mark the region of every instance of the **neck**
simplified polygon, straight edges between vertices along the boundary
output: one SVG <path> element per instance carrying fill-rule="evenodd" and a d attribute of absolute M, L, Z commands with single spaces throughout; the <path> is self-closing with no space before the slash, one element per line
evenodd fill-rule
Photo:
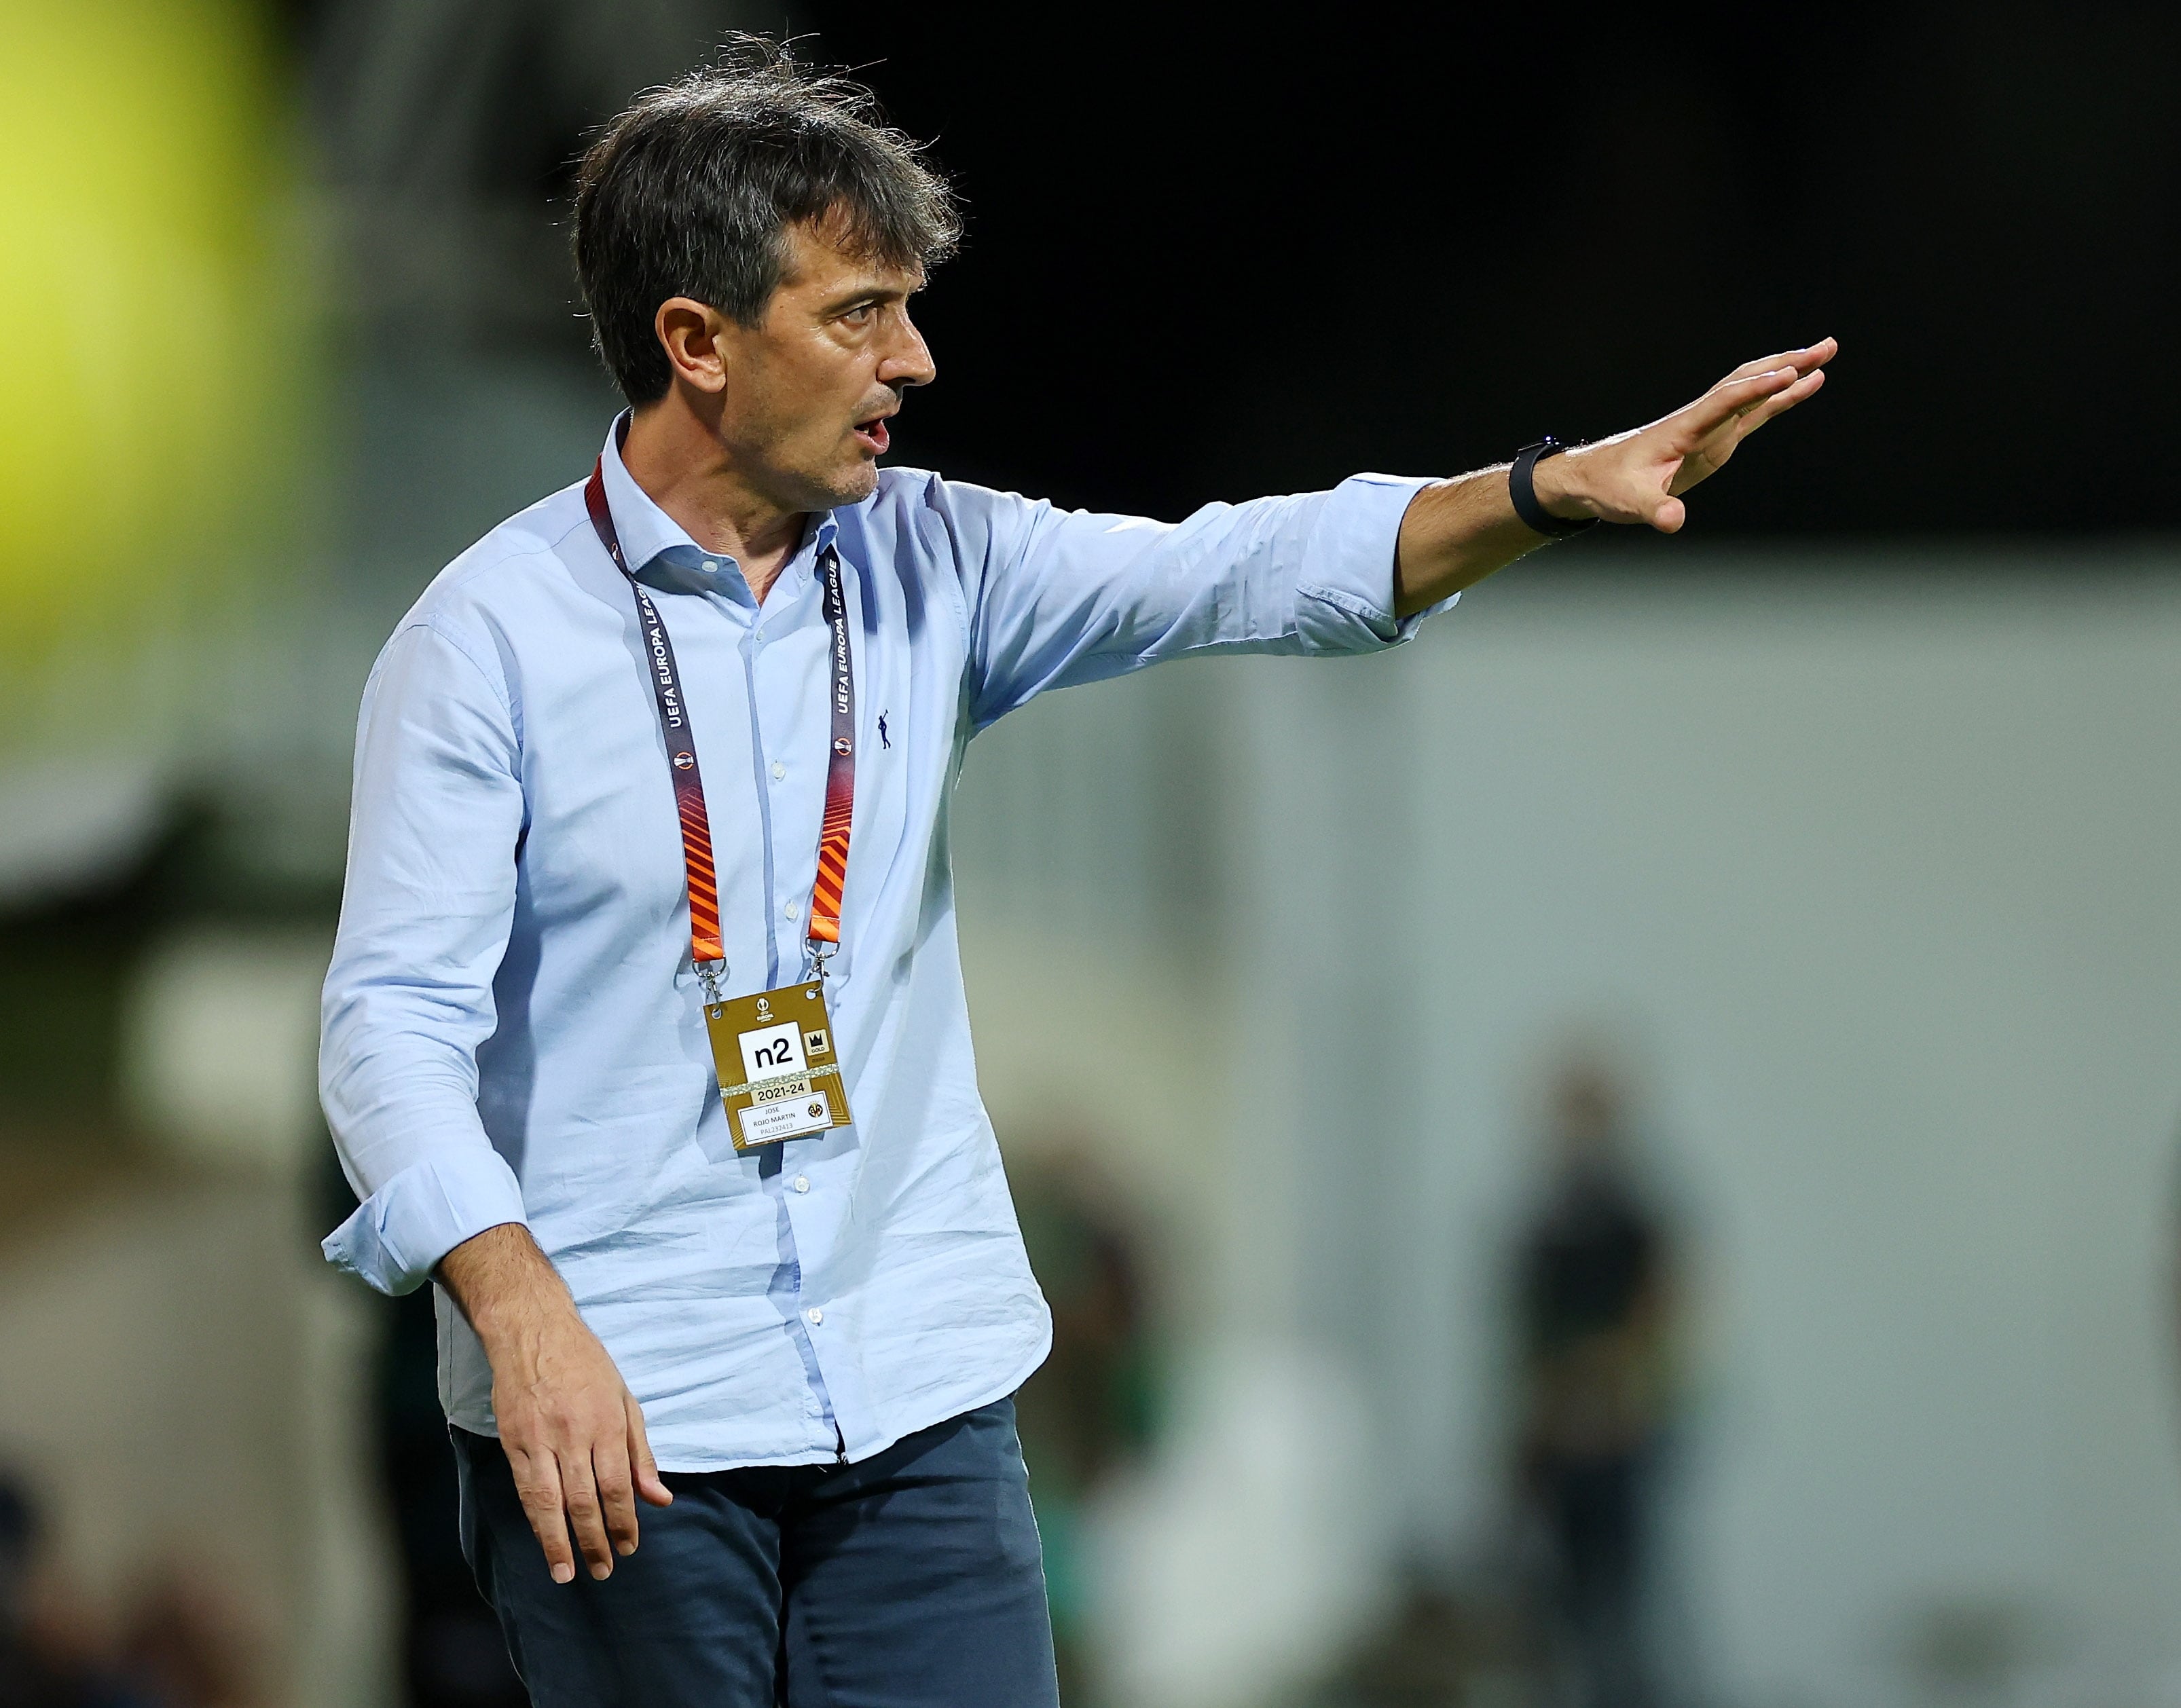
<path fill-rule="evenodd" d="M 785 508 L 760 493 L 721 444 L 715 426 L 698 417 L 674 390 L 665 399 L 635 411 L 621 455 L 628 474 L 653 501 L 705 550 L 733 559 L 760 603 L 801 541 L 806 511 Z"/>

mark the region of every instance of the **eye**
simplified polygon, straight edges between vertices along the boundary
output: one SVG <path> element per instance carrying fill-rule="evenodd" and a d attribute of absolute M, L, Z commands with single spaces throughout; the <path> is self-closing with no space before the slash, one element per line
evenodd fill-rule
<path fill-rule="evenodd" d="M 847 311 L 842 317 L 845 322 L 853 327 L 861 327 L 869 323 L 876 312 L 876 305 L 866 303 L 858 305 Z"/>

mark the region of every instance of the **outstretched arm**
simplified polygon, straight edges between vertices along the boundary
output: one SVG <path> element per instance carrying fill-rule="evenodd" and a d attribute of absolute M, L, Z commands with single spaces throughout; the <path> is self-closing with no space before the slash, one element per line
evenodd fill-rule
<path fill-rule="evenodd" d="M 1743 364 L 1688 405 L 1646 427 L 1541 460 L 1532 471 L 1537 497 L 1549 514 L 1571 521 L 1593 517 L 1623 524 L 1643 523 L 1666 534 L 1679 531 L 1687 517 L 1681 495 L 1724 466 L 1742 438 L 1819 390 L 1838 343 L 1829 338 L 1805 349 L 1784 352 Z M 1427 487 L 1410 504 L 1398 536 L 1395 578 L 1396 614 L 1405 617 L 1474 584 L 1546 541 L 1520 520 L 1508 495 L 1505 464 Z"/>

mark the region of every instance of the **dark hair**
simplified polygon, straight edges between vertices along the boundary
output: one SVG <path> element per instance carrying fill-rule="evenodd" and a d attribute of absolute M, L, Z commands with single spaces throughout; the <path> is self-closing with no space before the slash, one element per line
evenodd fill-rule
<path fill-rule="evenodd" d="M 789 224 L 837 218 L 848 245 L 859 257 L 898 267 L 930 266 L 952 253 L 961 229 L 949 186 L 919 159 L 919 145 L 882 121 L 870 91 L 842 77 L 814 74 L 796 63 L 787 47 L 759 36 L 731 36 L 719 63 L 643 95 L 607 125 L 579 163 L 573 236 L 576 266 L 599 354 L 632 405 L 649 404 L 666 394 L 671 372 L 654 328 L 658 306 L 676 295 L 701 300 L 747 326 L 759 322 L 783 273 Z"/>

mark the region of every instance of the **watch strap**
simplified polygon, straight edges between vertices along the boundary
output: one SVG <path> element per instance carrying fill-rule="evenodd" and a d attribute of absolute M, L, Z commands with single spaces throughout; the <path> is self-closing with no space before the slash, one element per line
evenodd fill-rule
<path fill-rule="evenodd" d="M 1572 448 L 1549 435 L 1517 452 L 1508 471 L 1509 493 L 1512 505 L 1521 521 L 1534 532 L 1547 537 L 1561 538 L 1582 533 L 1597 526 L 1600 518 L 1592 517 L 1572 521 L 1554 516 L 1544 509 L 1535 492 L 1532 471 L 1537 462 Z"/>

